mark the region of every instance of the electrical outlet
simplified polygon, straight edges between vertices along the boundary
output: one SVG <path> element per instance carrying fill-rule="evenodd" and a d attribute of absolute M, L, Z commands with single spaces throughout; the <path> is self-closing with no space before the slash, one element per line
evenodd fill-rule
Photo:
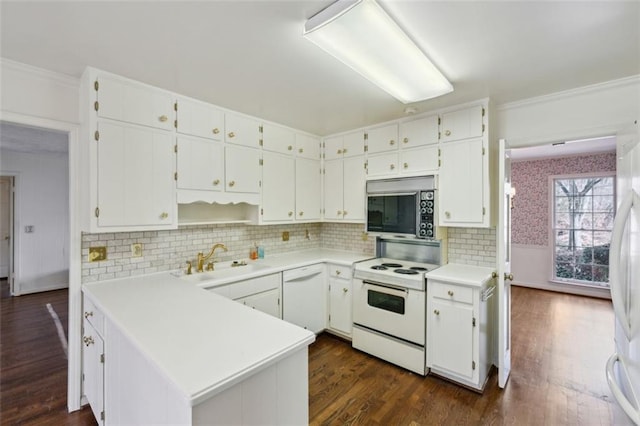
<path fill-rule="evenodd" d="M 361 238 L 362 236 L 362 241 L 368 241 L 368 233 L 364 232 L 363 231 Z"/>
<path fill-rule="evenodd" d="M 143 244 L 141 243 L 135 243 L 131 244 L 131 256 L 134 257 L 142 257 L 143 253 Z"/>
<path fill-rule="evenodd" d="M 90 247 L 89 249 L 88 260 L 89 262 L 93 262 L 102 261 L 107 259 L 107 250 L 106 246 L 102 246 L 98 247 Z"/>
<path fill-rule="evenodd" d="M 34 226 L 32 225 L 28 225 L 26 226 L 25 227 L 25 233 L 33 233 L 34 231 Z"/>
<path fill-rule="evenodd" d="M 283 231 L 282 234 L 282 241 L 289 241 L 289 232 L 287 231 Z"/>

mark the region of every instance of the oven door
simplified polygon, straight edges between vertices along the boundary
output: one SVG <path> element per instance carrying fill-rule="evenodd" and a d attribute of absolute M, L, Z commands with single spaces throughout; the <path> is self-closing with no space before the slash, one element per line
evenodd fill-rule
<path fill-rule="evenodd" d="M 353 300 L 353 323 L 420 345 L 424 345 L 426 336 L 425 331 L 425 292 L 417 290 L 396 288 L 379 283 L 354 279 Z"/>

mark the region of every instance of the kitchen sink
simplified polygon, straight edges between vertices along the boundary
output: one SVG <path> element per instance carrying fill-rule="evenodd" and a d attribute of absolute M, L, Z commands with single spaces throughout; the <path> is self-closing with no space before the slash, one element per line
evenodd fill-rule
<path fill-rule="evenodd" d="M 209 281 L 226 280 L 236 277 L 240 277 L 245 275 L 249 275 L 270 268 L 270 266 L 262 263 L 243 263 L 239 262 L 235 264 L 232 262 L 215 263 L 215 269 L 212 271 L 194 272 L 190 275 L 182 274 L 180 278 L 188 281 L 200 283 Z"/>

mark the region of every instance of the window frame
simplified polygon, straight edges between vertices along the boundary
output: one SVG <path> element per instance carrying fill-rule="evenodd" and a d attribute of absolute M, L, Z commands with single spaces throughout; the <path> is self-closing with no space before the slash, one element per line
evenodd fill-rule
<path fill-rule="evenodd" d="M 582 280 L 558 278 L 556 275 L 556 264 L 555 260 L 556 256 L 555 223 L 555 205 L 556 201 L 555 190 L 555 181 L 559 179 L 578 179 L 601 178 L 613 178 L 613 195 L 614 217 L 617 212 L 617 184 L 616 177 L 617 175 L 615 171 L 609 171 L 608 172 L 580 173 L 553 175 L 549 175 L 547 184 L 548 192 L 548 234 L 550 253 L 549 259 L 550 263 L 550 273 L 549 282 L 556 284 L 593 288 L 604 289 L 608 290 L 610 288 L 609 284 L 605 285 L 601 285 Z"/>

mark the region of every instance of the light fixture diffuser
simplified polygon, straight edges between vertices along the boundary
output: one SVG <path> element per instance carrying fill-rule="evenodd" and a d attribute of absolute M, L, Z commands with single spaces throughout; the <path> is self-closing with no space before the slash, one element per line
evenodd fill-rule
<path fill-rule="evenodd" d="M 308 20 L 305 25 L 304 36 L 324 50 L 405 104 L 433 98 L 453 91 L 452 85 L 413 42 L 374 0 L 338 0 Z"/>

